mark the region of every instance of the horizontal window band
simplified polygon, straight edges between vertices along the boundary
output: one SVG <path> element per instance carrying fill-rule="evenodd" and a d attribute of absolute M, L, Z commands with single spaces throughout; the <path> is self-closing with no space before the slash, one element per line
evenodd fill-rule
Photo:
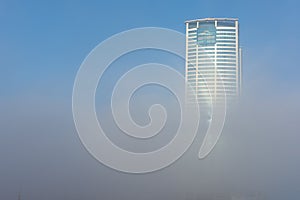
<path fill-rule="evenodd" d="M 219 54 L 216 56 L 217 59 L 222 58 L 234 59 L 232 58 L 236 59 L 236 56 L 227 55 L 223 55 L 225 56 Z"/>
<path fill-rule="evenodd" d="M 236 55 L 236 52 L 234 51 L 235 52 L 231 51 L 224 51 L 220 52 L 221 51 L 217 52 L 217 55 Z"/>
<path fill-rule="evenodd" d="M 225 59 L 221 59 L 217 58 L 217 62 L 230 62 L 235 64 L 236 60 L 237 59 L 230 59 L 232 58 Z"/>
<path fill-rule="evenodd" d="M 236 32 L 236 29 L 224 29 L 216 27 L 218 28 L 216 29 L 217 33 L 220 32 Z"/>
<path fill-rule="evenodd" d="M 220 43 L 234 43 L 235 45 L 236 41 L 234 40 L 216 40 L 217 44 Z"/>
<path fill-rule="evenodd" d="M 235 51 L 237 49 L 235 48 L 217 48 L 217 50 L 230 50 Z"/>
<path fill-rule="evenodd" d="M 223 35 L 216 35 L 216 39 L 218 40 L 219 39 L 223 39 L 234 40 L 237 38 L 235 36 Z"/>

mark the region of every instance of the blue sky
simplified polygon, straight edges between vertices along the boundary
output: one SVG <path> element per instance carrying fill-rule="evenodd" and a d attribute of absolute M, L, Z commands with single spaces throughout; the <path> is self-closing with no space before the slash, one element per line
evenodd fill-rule
<path fill-rule="evenodd" d="M 299 16 L 297 9 L 300 5 L 299 1 L 262 1 L 258 0 L 250 1 L 167 1 L 116 1 L 51 1 L 47 2 L 31 1 L 1 1 L 0 8 L 1 31 L 0 36 L 1 44 L 0 49 L 1 95 L 9 99 L 32 95 L 51 96 L 59 95 L 70 97 L 72 85 L 76 72 L 86 55 L 99 43 L 112 35 L 125 30 L 138 27 L 155 26 L 173 29 L 184 33 L 184 21 L 188 19 L 211 17 L 236 17 L 240 18 L 241 34 L 241 44 L 244 50 L 244 70 L 245 80 L 254 81 L 262 73 L 281 85 L 299 84 L 298 75 L 300 71 L 298 67 L 299 59 L 298 53 L 300 29 Z"/>

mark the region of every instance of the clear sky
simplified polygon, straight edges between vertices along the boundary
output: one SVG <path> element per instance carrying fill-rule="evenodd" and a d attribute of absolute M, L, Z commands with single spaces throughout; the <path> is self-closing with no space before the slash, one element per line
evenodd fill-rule
<path fill-rule="evenodd" d="M 0 1 L 0 15 L 1 25 L 0 38 L 1 42 L 0 49 L 1 56 L 0 63 L 1 96 L 9 98 L 13 97 L 18 98 L 24 95 L 32 94 L 51 95 L 63 94 L 69 97 L 75 74 L 81 63 L 90 50 L 100 42 L 112 35 L 132 28 L 150 26 L 155 26 L 173 29 L 184 33 L 184 20 L 208 17 L 236 17 L 240 19 L 241 45 L 244 50 L 244 69 L 245 80 L 252 80 L 256 77 L 260 77 L 262 72 L 280 84 L 299 83 L 298 79 L 299 69 L 299 44 L 300 26 L 298 10 L 300 4 L 297 0 L 275 1 L 263 1 L 259 0 L 243 1 L 238 0 L 220 1 L 215 0 L 207 1 L 161 1 L 157 0 L 147 1 L 90 1 L 86 2 L 80 1 L 50 1 L 46 2 L 34 1 Z"/>
<path fill-rule="evenodd" d="M 184 188 L 190 180 L 199 185 L 209 187 L 215 185 L 222 188 L 226 184 L 237 190 L 242 183 L 255 184 L 255 191 L 262 185 L 271 191 L 276 191 L 276 199 L 290 199 L 285 197 L 290 195 L 291 199 L 298 199 L 299 171 L 300 164 L 298 142 L 299 107 L 300 81 L 299 53 L 300 43 L 300 0 L 226 0 L 188 0 L 180 1 L 172 0 L 124 1 L 120 0 L 98 1 L 32 1 L 0 0 L 0 6 L 0 164 L 0 199 L 16 199 L 17 191 L 22 191 L 24 199 L 88 199 L 101 199 L 102 195 L 106 195 L 108 199 L 143 199 L 144 189 L 153 188 L 154 193 L 149 193 L 149 199 L 163 199 L 165 193 L 157 182 L 162 183 L 170 195 L 176 194 L 178 188 Z M 83 60 L 94 47 L 112 35 L 132 28 L 145 27 L 160 27 L 172 29 L 185 33 L 185 20 L 208 17 L 228 17 L 239 18 L 240 26 L 240 43 L 243 49 L 244 90 L 267 96 L 266 102 L 252 109 L 246 109 L 250 114 L 241 116 L 241 126 L 235 127 L 233 123 L 227 137 L 223 138 L 225 142 L 219 146 L 214 157 L 205 162 L 198 162 L 185 168 L 185 159 L 161 176 L 159 173 L 152 176 L 130 176 L 126 174 L 120 174 L 103 166 L 91 158 L 80 143 L 74 126 L 71 107 L 73 83 L 77 72 Z M 285 146 L 286 150 L 274 151 L 278 146 Z M 279 94 L 285 94 L 284 98 L 272 99 Z M 199 172 L 199 177 L 185 171 Z M 283 163 L 279 163 L 278 158 L 273 155 L 279 155 Z M 222 175 L 223 179 L 219 179 L 213 174 Z M 184 170 L 181 174 L 174 173 L 178 170 Z M 252 144 L 248 141 L 255 142 L 255 152 Z M 275 110 L 282 109 L 279 116 Z M 235 166 L 245 166 L 237 170 Z M 193 188 L 191 192 L 197 192 L 197 188 Z M 136 187 L 140 189 L 140 193 L 135 191 Z M 196 166 L 204 171 L 197 171 Z M 265 120 L 268 124 L 259 123 Z M 208 179 L 208 183 L 200 182 Z M 254 153 L 261 150 L 260 154 Z"/>

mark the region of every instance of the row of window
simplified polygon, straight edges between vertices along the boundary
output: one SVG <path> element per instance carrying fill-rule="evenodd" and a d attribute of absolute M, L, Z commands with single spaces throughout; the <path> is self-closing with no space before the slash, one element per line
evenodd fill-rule
<path fill-rule="evenodd" d="M 227 55 L 217 54 L 217 58 L 234 58 L 235 60 L 236 56 L 234 55 L 235 56 L 229 55 Z"/>
<path fill-rule="evenodd" d="M 236 60 L 234 59 L 215 59 L 217 60 L 213 59 L 199 59 L 198 62 L 198 66 L 214 66 L 216 63 L 216 65 L 231 66 L 235 66 L 236 64 Z M 194 66 L 192 63 L 191 66 Z M 194 58 L 190 58 L 188 59 L 192 59 Z"/>
<path fill-rule="evenodd" d="M 213 66 L 209 67 L 205 67 L 197 68 L 200 70 L 211 70 L 216 68 Z M 192 68 L 188 68 L 188 71 L 192 71 L 197 69 L 194 67 L 190 67 Z"/>
<path fill-rule="evenodd" d="M 222 49 L 222 47 L 228 48 L 226 47 L 230 47 L 233 48 L 229 50 L 234 50 L 235 50 L 236 44 L 234 43 L 226 43 L 222 42 L 224 43 L 216 43 L 217 50 L 227 50 L 229 49 Z M 198 50 L 199 51 L 203 51 L 216 50 L 215 46 L 204 47 L 200 47 L 199 45 Z M 193 51 L 192 50 L 196 51 L 196 47 L 195 49 L 193 48 L 193 49 L 189 51 Z M 191 44 L 190 41 L 189 44 Z"/>
<path fill-rule="evenodd" d="M 217 49 L 213 47 L 200 47 L 198 48 L 198 52 L 202 52 L 204 53 L 210 50 L 229 50 L 234 51 L 237 49 L 235 48 L 223 48 L 219 46 L 218 47 Z M 196 50 L 196 45 L 191 46 L 187 47 L 191 50 L 188 51 Z"/>
<path fill-rule="evenodd" d="M 198 63 L 198 66 L 215 66 L 215 63 L 210 62 L 208 63 Z"/>
<path fill-rule="evenodd" d="M 205 90 L 208 91 L 214 92 L 215 90 L 215 85 L 213 84 L 206 84 L 204 83 L 200 85 L 196 85 L 190 84 L 188 85 L 194 89 L 195 90 L 199 90 L 197 91 L 202 90 L 204 92 Z M 220 85 L 220 84 L 216 86 L 217 90 L 222 90 L 229 91 L 227 90 L 233 91 L 231 90 L 236 90 L 236 85 L 233 84 L 229 85 Z"/>
<path fill-rule="evenodd" d="M 218 27 L 235 27 L 235 23 L 237 22 L 230 20 L 231 21 L 227 20 L 223 20 L 225 21 L 218 21 L 217 24 Z"/>
<path fill-rule="evenodd" d="M 215 90 L 215 89 L 208 90 L 207 88 L 200 88 L 196 91 L 194 92 L 196 93 L 191 93 L 187 96 L 192 97 L 193 95 L 197 95 L 198 98 L 209 98 L 215 94 L 216 94 L 217 97 L 222 97 L 225 92 L 225 94 L 226 96 L 229 92 L 229 94 L 233 94 L 236 93 L 236 88 L 229 88 L 224 90 L 224 88 L 220 87 Z"/>
<path fill-rule="evenodd" d="M 236 70 L 236 66 L 234 65 L 230 65 L 226 67 L 221 66 L 223 67 L 217 66 L 217 70 L 234 70 L 235 71 Z M 233 66 L 235 67 L 232 67 Z"/>
<path fill-rule="evenodd" d="M 215 88 L 213 89 L 209 89 L 205 87 L 201 87 L 203 88 L 198 88 L 196 92 L 199 98 L 200 96 L 205 97 L 212 95 L 211 94 L 212 92 L 212 94 L 216 93 L 220 95 L 221 97 L 222 95 L 220 94 L 226 93 L 224 94 L 230 93 L 231 93 L 231 94 L 236 92 L 236 88 L 226 88 L 220 87 L 216 89 Z"/>
<path fill-rule="evenodd" d="M 228 49 L 224 49 L 220 48 L 223 46 L 226 47 L 228 46 L 233 48 L 229 49 L 229 50 L 235 50 L 236 46 L 235 42 L 219 41 L 217 41 L 216 46 L 215 45 L 205 46 L 196 46 L 197 43 L 194 41 L 192 42 L 188 42 L 188 52 L 192 51 L 196 51 L 198 48 L 198 51 L 202 51 L 206 52 L 204 51 L 215 50 L 228 50 Z M 220 47 L 216 49 L 215 47 L 216 47 Z"/>
<path fill-rule="evenodd" d="M 218 101 L 222 102 L 222 99 L 228 96 L 236 96 L 236 90 L 233 90 L 225 91 L 221 88 L 216 91 L 203 91 L 199 90 L 197 91 L 197 95 L 196 97 L 201 100 L 204 100 L 209 101 L 213 99 L 216 100 L 220 100 Z M 214 97 L 217 97 L 217 99 L 212 98 Z M 188 97 L 193 97 L 193 95 L 192 95 Z"/>
<path fill-rule="evenodd" d="M 190 52 L 192 51 L 188 51 L 188 56 L 196 55 L 197 54 L 196 51 Z"/>
<path fill-rule="evenodd" d="M 217 31 L 217 37 L 220 36 L 229 36 L 233 37 L 234 36 L 235 38 L 236 34 L 235 32 L 227 32 Z"/>
<path fill-rule="evenodd" d="M 195 75 L 191 75 L 186 78 L 190 81 L 188 82 L 193 82 L 193 81 L 198 83 L 202 82 L 203 83 L 213 83 L 213 85 L 216 81 L 215 77 L 214 76 L 210 77 L 206 77 L 205 75 L 205 78 L 203 77 L 198 76 L 198 77 Z M 222 79 L 216 79 L 221 83 L 226 83 L 224 82 L 231 83 L 235 83 L 236 79 L 236 77 L 234 76 L 222 76 Z"/>
<path fill-rule="evenodd" d="M 229 40 L 217 39 L 216 42 L 219 43 L 236 43 L 236 41 L 234 40 Z"/>
<path fill-rule="evenodd" d="M 203 80 L 203 78 L 199 78 L 198 80 L 196 79 L 188 79 L 188 83 L 190 84 L 195 83 L 200 83 L 200 82 L 204 83 L 208 83 L 211 84 L 209 83 L 215 84 L 215 82 L 216 84 L 215 79 L 209 79 Z M 221 78 L 223 79 L 217 79 L 218 83 L 223 84 L 236 84 L 236 79 L 227 79 Z"/>
<path fill-rule="evenodd" d="M 230 33 L 234 33 L 237 31 L 234 29 L 226 29 L 218 28 L 216 29 L 217 33 L 222 32 Z"/>
<path fill-rule="evenodd" d="M 215 48 L 213 47 L 200 47 L 199 46 L 198 51 L 202 51 L 215 50 Z"/>
<path fill-rule="evenodd" d="M 198 74 L 198 81 L 201 80 L 207 81 L 208 80 L 213 80 L 213 81 L 215 80 L 215 76 L 211 76 L 213 75 L 213 73 L 212 71 L 209 75 L 203 74 L 205 75 Z M 233 74 L 221 74 L 219 73 L 217 77 L 218 77 L 218 79 L 222 78 L 222 80 L 227 79 L 234 79 L 237 77 Z M 189 79 L 193 79 L 197 77 L 197 74 L 188 74 L 187 77 Z"/>
<path fill-rule="evenodd" d="M 190 41 L 189 40 L 188 45 L 191 45 L 196 44 L 197 41 Z"/>
<path fill-rule="evenodd" d="M 237 88 L 237 87 L 235 83 L 231 83 L 231 85 L 223 85 L 219 84 L 221 85 L 207 84 L 203 83 L 203 85 L 195 85 L 189 84 L 188 86 L 194 90 L 195 91 L 199 91 L 200 89 L 203 93 L 204 91 L 204 90 L 213 92 L 215 91 L 215 87 L 219 90 L 227 91 L 229 90 L 233 91 L 231 90 L 236 90 Z"/>
<path fill-rule="evenodd" d="M 197 38 L 197 33 L 190 33 L 189 35 L 188 33 L 188 38 Z"/>
<path fill-rule="evenodd" d="M 226 91 L 230 90 L 228 91 L 236 90 L 236 88 L 237 88 L 235 84 L 227 85 L 228 86 L 223 85 L 219 84 L 221 85 L 217 85 L 211 84 L 212 85 L 206 84 L 202 83 L 204 84 L 198 85 L 193 85 L 189 84 L 189 86 L 195 90 L 209 91 L 214 92 L 216 87 L 218 91 L 219 90 L 223 90 Z"/>
<path fill-rule="evenodd" d="M 207 62 L 212 63 L 213 62 L 214 64 L 215 60 L 214 58 L 207 58 L 209 59 L 205 58 L 207 59 L 203 58 L 201 58 L 197 60 L 199 61 L 197 62 Z"/>
<path fill-rule="evenodd" d="M 201 61 L 206 60 L 211 61 L 215 61 L 215 55 L 205 55 L 201 54 L 203 55 L 198 56 L 198 60 Z"/>
<path fill-rule="evenodd" d="M 236 60 L 230 59 L 217 59 L 216 61 L 212 59 L 208 59 L 206 60 L 198 60 L 198 66 L 214 66 L 215 64 L 219 66 L 235 66 L 236 64 Z M 189 63 L 188 61 L 189 65 L 188 66 L 194 67 L 196 64 L 196 58 L 189 58 Z"/>
<path fill-rule="evenodd" d="M 209 74 L 202 74 L 198 73 L 198 79 L 209 80 L 207 79 L 214 78 L 211 80 L 215 80 L 215 78 L 223 78 L 221 79 L 226 78 L 235 79 L 236 77 L 236 75 L 234 74 L 229 74 L 219 73 L 218 76 L 214 76 L 216 75 L 212 72 Z M 197 74 L 195 73 L 191 74 L 187 74 L 187 78 L 190 79 L 196 78 Z"/>
<path fill-rule="evenodd" d="M 228 30 L 230 29 L 223 30 L 217 29 L 217 37 L 220 36 L 220 37 L 223 36 L 235 37 L 236 35 L 235 30 Z M 194 36 L 198 35 L 197 34 L 197 29 L 193 30 L 188 31 L 188 35 L 189 37 Z"/>
<path fill-rule="evenodd" d="M 211 59 L 215 58 L 215 56 L 218 58 L 236 58 L 236 56 L 235 52 L 216 52 L 218 53 L 214 52 L 210 51 L 211 52 L 198 52 L 198 59 L 199 58 L 211 58 Z M 191 55 L 197 55 L 197 53 L 194 51 L 189 51 L 188 53 L 188 57 L 189 55 L 193 56 Z"/>
<path fill-rule="evenodd" d="M 188 26 L 189 30 L 191 28 L 197 28 L 197 22 L 190 22 L 189 24 L 188 22 Z"/>
<path fill-rule="evenodd" d="M 198 76 L 200 79 L 202 75 L 204 77 L 210 76 L 219 78 L 223 76 L 224 75 L 234 75 L 235 78 L 236 76 L 236 75 L 235 71 L 223 69 L 224 70 L 217 70 L 217 72 L 214 70 L 198 70 Z M 188 71 L 187 77 L 189 75 L 197 75 L 196 71 L 195 70 L 193 71 Z"/>
<path fill-rule="evenodd" d="M 198 49 L 199 51 L 202 50 L 202 51 L 209 50 L 215 50 L 215 47 L 219 46 L 219 47 L 223 45 L 224 44 L 226 44 L 236 46 L 236 44 L 234 40 L 227 40 L 229 41 L 223 40 L 218 40 L 220 41 L 215 41 L 217 42 L 211 45 L 203 46 L 198 45 L 197 41 L 188 41 L 187 48 L 188 46 L 188 51 L 192 51 Z"/>
<path fill-rule="evenodd" d="M 218 41 L 222 40 L 227 42 L 230 41 L 236 41 L 236 38 L 234 37 L 229 37 L 225 36 L 227 37 L 221 36 L 217 37 L 216 36 L 216 41 Z"/>
<path fill-rule="evenodd" d="M 200 77 L 197 79 L 188 79 L 188 83 L 190 84 L 195 83 L 200 84 L 204 83 L 211 84 L 215 84 L 216 82 L 216 80 L 211 78 L 208 78 L 204 80 L 204 79 Z M 217 83 L 222 84 L 236 84 L 236 79 L 228 78 L 223 78 L 221 79 L 217 79 Z"/>
<path fill-rule="evenodd" d="M 198 70 L 195 68 L 188 68 L 187 73 L 190 74 L 196 74 L 197 70 L 198 72 L 198 74 L 202 75 L 202 74 L 204 75 L 213 74 L 217 73 L 217 77 L 219 75 L 236 75 L 236 73 L 235 68 L 226 68 L 226 67 L 224 68 L 220 67 L 216 68 L 212 67 L 214 68 L 204 67 L 206 68 L 199 68 Z"/>
<path fill-rule="evenodd" d="M 218 40 L 222 39 L 227 41 L 230 40 L 234 40 L 235 42 L 236 38 L 235 36 L 230 36 L 220 35 L 216 35 L 216 39 Z M 196 41 L 197 39 L 197 35 L 195 34 L 196 35 L 191 35 L 188 37 L 188 41 Z"/>
<path fill-rule="evenodd" d="M 235 50 L 234 52 L 230 51 L 223 51 L 219 52 L 213 51 L 206 51 L 202 49 L 198 49 L 198 54 L 199 56 L 204 55 L 214 54 L 221 55 L 236 55 L 236 54 Z M 188 52 L 188 54 L 192 53 L 196 53 L 196 49 L 189 49 Z"/>
<path fill-rule="evenodd" d="M 216 31 L 217 35 L 234 35 L 236 34 L 236 30 L 234 29 L 223 29 L 217 28 Z M 188 30 L 188 35 L 193 34 L 197 34 L 197 29 L 192 29 L 194 30 Z"/>
<path fill-rule="evenodd" d="M 188 28 L 195 28 L 207 25 L 215 25 L 215 21 L 213 20 L 209 20 L 211 21 L 202 21 L 196 22 L 198 21 L 193 22 L 189 22 L 188 24 Z M 236 25 L 236 21 L 232 20 L 217 20 L 217 27 L 235 27 Z"/>
<path fill-rule="evenodd" d="M 192 85 L 188 85 L 194 90 L 193 92 L 191 91 L 187 94 L 189 95 L 197 93 L 199 94 L 201 91 L 201 94 L 209 94 L 210 92 L 213 93 L 217 92 L 217 93 L 219 92 L 234 91 L 238 88 L 236 87 L 232 85 L 233 86 L 228 86 L 224 87 L 223 85 L 218 85 L 218 87 L 217 88 L 213 87 L 216 85 L 204 85 L 201 87 L 194 86 Z M 218 90 L 215 90 L 216 89 Z"/>
<path fill-rule="evenodd" d="M 221 43 L 217 43 L 217 47 L 234 47 L 237 45 L 235 44 L 231 44 L 225 43 L 227 44 L 223 43 L 219 44 Z"/>
<path fill-rule="evenodd" d="M 192 44 L 194 45 L 188 45 L 188 47 L 189 49 L 196 48 L 196 44 Z"/>
<path fill-rule="evenodd" d="M 217 38 L 221 38 L 224 37 L 224 39 L 236 39 L 236 33 L 228 32 L 217 32 L 216 36 Z M 197 32 L 195 31 L 191 33 L 189 33 L 187 34 L 188 38 L 191 38 L 192 40 L 192 38 L 196 39 L 197 37 Z"/>
<path fill-rule="evenodd" d="M 227 37 L 232 39 L 234 38 L 235 40 L 236 33 L 234 32 L 228 31 L 226 32 L 222 31 L 218 31 L 217 29 L 216 36 L 217 37 Z M 193 31 L 188 31 L 188 38 L 195 37 L 197 36 L 197 30 L 191 30 Z"/>
<path fill-rule="evenodd" d="M 193 30 L 188 31 L 188 33 L 197 33 L 197 29 Z"/>
<path fill-rule="evenodd" d="M 217 62 L 231 62 L 235 63 L 237 61 L 234 59 L 217 59 Z"/>
<path fill-rule="evenodd" d="M 219 62 L 217 63 L 216 63 L 219 69 L 220 68 L 221 70 L 221 67 L 218 66 L 236 66 L 236 65 L 235 61 L 234 63 L 223 63 Z M 229 69 L 229 67 L 224 67 L 227 69 Z"/>
<path fill-rule="evenodd" d="M 230 50 L 235 51 L 237 49 L 235 48 L 217 48 L 217 50 Z"/>
<path fill-rule="evenodd" d="M 216 43 L 216 44 L 221 43 L 231 43 L 235 44 L 237 42 L 234 40 L 218 40 L 217 38 Z M 195 39 L 188 39 L 188 45 L 193 45 L 197 44 L 197 40 Z M 207 46 L 204 46 L 200 48 L 204 48 Z M 213 45 L 214 44 L 210 45 L 213 46 Z"/>
<path fill-rule="evenodd" d="M 235 66 L 236 64 L 236 60 L 228 59 L 217 59 L 215 63 L 215 60 L 199 60 L 198 62 L 198 66 L 216 66 L 214 65 L 219 66 Z M 196 64 L 191 64 L 191 67 L 194 67 L 195 65 Z"/>
<path fill-rule="evenodd" d="M 215 60 L 215 58 L 215 56 L 208 56 L 204 55 L 206 56 L 201 55 L 203 56 L 198 56 L 198 61 L 201 62 L 214 62 L 216 59 L 216 61 L 223 62 L 223 61 L 225 62 L 230 61 L 235 62 L 235 56 L 217 56 Z M 192 53 L 194 54 L 188 54 L 188 60 L 192 60 L 197 58 L 196 54 Z M 225 58 L 227 59 L 222 59 Z"/>
<path fill-rule="evenodd" d="M 215 66 L 215 64 L 218 66 L 234 66 L 236 65 L 236 61 L 235 60 L 231 61 L 228 61 L 228 63 L 226 59 L 225 61 L 219 61 L 215 63 L 215 62 L 210 61 L 206 62 L 202 61 L 203 62 L 198 62 L 198 66 Z M 190 66 L 196 66 L 194 65 L 190 64 L 192 65 Z"/>

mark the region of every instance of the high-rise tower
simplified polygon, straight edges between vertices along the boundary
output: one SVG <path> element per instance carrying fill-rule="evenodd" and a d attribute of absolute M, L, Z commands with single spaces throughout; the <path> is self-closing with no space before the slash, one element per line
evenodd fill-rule
<path fill-rule="evenodd" d="M 202 103 L 217 102 L 226 95 L 227 102 L 234 99 L 240 94 L 242 81 L 241 50 L 239 43 L 239 26 L 238 19 L 228 18 L 206 18 L 204 19 L 199 19 L 186 21 L 186 79 L 188 84 L 193 88 L 195 95 L 187 94 L 188 101 Z"/>

